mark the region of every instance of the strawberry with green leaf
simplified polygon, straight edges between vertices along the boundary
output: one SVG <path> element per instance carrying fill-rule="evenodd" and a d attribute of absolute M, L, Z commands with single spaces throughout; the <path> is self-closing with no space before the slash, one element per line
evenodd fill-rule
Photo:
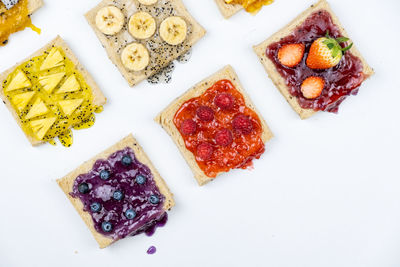
<path fill-rule="evenodd" d="M 349 50 L 353 45 L 353 43 L 343 48 L 340 44 L 349 41 L 349 38 L 345 37 L 333 38 L 329 36 L 329 30 L 324 38 L 322 37 L 315 40 L 311 46 L 306 62 L 307 66 L 312 69 L 328 69 L 334 67 L 339 64 L 340 61 L 345 52 Z"/>

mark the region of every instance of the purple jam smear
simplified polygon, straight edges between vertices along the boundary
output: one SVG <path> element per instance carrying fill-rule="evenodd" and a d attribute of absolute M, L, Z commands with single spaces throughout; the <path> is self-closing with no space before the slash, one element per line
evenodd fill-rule
<path fill-rule="evenodd" d="M 356 95 L 358 92 L 358 88 L 367 77 L 363 72 L 363 65 L 360 59 L 355 56 L 349 51 L 346 52 L 340 62 L 336 67 L 325 70 L 314 70 L 307 67 L 306 61 L 311 45 L 315 40 L 326 35 L 328 30 L 331 37 L 337 38 L 342 36 L 340 30 L 333 22 L 331 15 L 326 11 L 321 10 L 310 15 L 303 24 L 298 27 L 288 36 L 275 43 L 268 46 L 266 50 L 266 55 L 274 64 L 277 70 L 285 80 L 291 95 L 297 98 L 301 108 L 319 110 L 337 113 L 339 106 L 345 99 L 348 95 Z M 305 54 L 301 63 L 295 67 L 289 68 L 282 65 L 279 61 L 277 55 L 279 50 L 284 44 L 303 43 L 306 47 Z M 317 76 L 325 79 L 325 87 L 321 95 L 315 99 L 308 99 L 304 98 L 301 92 L 301 83 L 310 76 Z"/>
<path fill-rule="evenodd" d="M 147 254 L 151 255 L 156 253 L 157 250 L 155 246 L 153 246 L 149 247 L 149 249 L 147 250 Z"/>
<path fill-rule="evenodd" d="M 163 208 L 165 197 L 160 193 L 150 169 L 136 159 L 134 152 L 130 147 L 126 147 L 125 149 L 115 152 L 106 159 L 100 159 L 95 162 L 91 171 L 85 174 L 79 175 L 74 182 L 73 189 L 70 195 L 81 200 L 84 206 L 83 210 L 91 215 L 95 228 L 98 232 L 115 240 L 121 239 L 129 235 L 136 235 L 144 232 L 150 234 L 154 233 L 156 228 L 165 225 L 168 217 Z M 101 203 L 101 210 L 97 212 L 93 212 L 90 207 L 93 202 Z M 81 193 L 78 188 L 83 183 L 89 184 L 89 192 L 85 193 Z M 120 201 L 113 198 L 113 193 L 117 190 L 123 192 L 124 196 Z M 132 209 L 136 212 L 136 216 L 132 219 L 128 219 L 125 213 L 128 209 Z M 112 230 L 106 233 L 102 227 L 103 222 L 109 222 L 112 226 Z M 125 165 L 121 162 L 124 156 L 128 156 L 133 160 L 129 165 Z M 109 172 L 110 177 L 106 180 L 100 178 L 100 173 L 105 170 Z M 140 175 L 146 178 L 145 184 L 138 184 L 136 177 Z M 159 200 L 158 204 L 152 204 L 149 200 L 151 196 L 157 196 Z"/>

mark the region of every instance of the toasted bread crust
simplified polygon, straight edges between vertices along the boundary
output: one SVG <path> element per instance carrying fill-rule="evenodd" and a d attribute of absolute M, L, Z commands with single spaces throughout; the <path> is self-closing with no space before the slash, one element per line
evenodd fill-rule
<path fill-rule="evenodd" d="M 127 81 L 130 86 L 136 85 L 159 71 L 157 70 L 151 70 L 146 73 L 144 71 L 135 73 L 128 70 L 123 65 L 119 54 L 114 49 L 111 43 L 114 40 L 109 39 L 100 31 L 98 29 L 95 22 L 97 12 L 102 8 L 109 5 L 114 5 L 115 0 L 103 0 L 102 2 L 85 14 L 86 19 L 105 49 L 110 59 Z M 206 32 L 202 26 L 192 17 L 185 7 L 181 0 L 172 0 L 170 1 L 180 16 L 192 25 L 192 33 L 186 41 L 187 49 L 183 50 L 174 57 L 166 58 L 164 66 L 160 66 L 160 70 L 179 56 L 185 53 L 199 40 L 204 36 Z M 134 4 L 133 0 L 118 0 L 118 2 L 125 3 L 126 1 L 126 7 Z M 156 17 L 157 25 L 161 23 Z"/>
<path fill-rule="evenodd" d="M 84 221 L 98 243 L 100 248 L 104 248 L 117 241 L 101 234 L 96 231 L 90 213 L 83 211 L 83 203 L 77 198 L 73 198 L 70 194 L 72 191 L 74 181 L 80 174 L 89 172 L 93 167 L 93 165 L 97 160 L 106 158 L 115 152 L 128 147 L 132 148 L 137 159 L 143 164 L 150 168 L 157 186 L 161 194 L 165 196 L 164 210 L 170 210 L 175 204 L 173 196 L 168 187 L 154 166 L 141 147 L 131 134 L 127 136 L 119 142 L 81 165 L 76 169 L 61 179 L 57 180 L 58 184 Z"/>
<path fill-rule="evenodd" d="M 7 79 L 8 75 L 14 71 L 18 66 L 34 57 L 40 56 L 47 50 L 54 46 L 55 47 L 61 47 L 63 50 L 67 58 L 73 62 L 77 70 L 80 72 L 91 89 L 93 94 L 93 104 L 97 106 L 101 106 L 106 104 L 106 99 L 98 86 L 92 77 L 83 66 L 63 39 L 59 36 L 58 36 L 45 46 L 20 62 L 15 65 L 11 68 L 0 74 L 0 97 L 3 101 L 10 112 L 21 128 L 22 130 L 22 124 L 17 113 L 12 106 L 10 101 L 4 93 L 2 85 L 5 79 Z M 27 134 L 23 131 L 32 146 L 37 146 L 46 142 L 37 140 L 33 137 Z"/>
<path fill-rule="evenodd" d="M 229 19 L 230 17 L 234 15 L 242 9 L 244 8 L 241 5 L 237 4 L 228 4 L 224 1 L 226 0 L 215 0 L 216 3 L 220 11 L 221 12 L 225 19 Z"/>
<path fill-rule="evenodd" d="M 44 3 L 43 2 L 42 0 L 28 0 L 28 6 L 29 14 L 31 14 L 37 10 L 41 7 L 42 7 Z"/>
<path fill-rule="evenodd" d="M 228 65 L 216 73 L 196 85 L 175 100 L 156 117 L 155 121 L 161 125 L 164 129 L 172 138 L 191 169 L 199 185 L 203 185 L 214 179 L 205 175 L 198 165 L 193 154 L 186 147 L 183 139 L 179 131 L 173 123 L 173 119 L 177 110 L 181 107 L 183 103 L 193 98 L 201 95 L 215 83 L 220 80 L 227 79 L 231 81 L 236 88 L 243 96 L 247 106 L 256 112 L 261 122 L 262 128 L 263 128 L 262 139 L 264 143 L 268 142 L 273 136 L 273 135 L 265 121 L 252 102 L 250 98 L 244 90 L 235 72 L 232 67 Z"/>
<path fill-rule="evenodd" d="M 301 119 L 307 119 L 318 112 L 311 109 L 305 109 L 300 106 L 296 97 L 291 95 L 284 79 L 277 70 L 274 64 L 266 55 L 266 50 L 269 45 L 276 42 L 292 33 L 294 29 L 301 25 L 311 14 L 319 10 L 326 10 L 332 17 L 334 24 L 338 26 L 342 35 L 348 37 L 348 35 L 326 0 L 320 0 L 319 2 L 313 5 L 301 14 L 286 26 L 282 29 L 260 44 L 253 47 L 255 52 L 258 56 L 269 76 L 286 100 L 299 115 Z M 368 78 L 375 73 L 365 60 L 357 48 L 354 46 L 350 49 L 351 53 L 360 59 L 363 65 L 363 72 Z"/>

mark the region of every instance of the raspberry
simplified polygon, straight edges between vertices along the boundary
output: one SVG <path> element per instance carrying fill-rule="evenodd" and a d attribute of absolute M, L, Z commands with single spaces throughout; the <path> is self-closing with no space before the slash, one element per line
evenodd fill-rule
<path fill-rule="evenodd" d="M 211 144 L 209 143 L 201 143 L 197 148 L 197 156 L 200 160 L 205 161 L 211 158 L 211 157 L 213 153 L 213 148 Z"/>
<path fill-rule="evenodd" d="M 237 131 L 243 134 L 249 134 L 252 132 L 253 128 L 253 127 L 252 123 L 248 117 L 242 114 L 240 114 L 235 117 L 232 122 L 233 128 Z"/>
<path fill-rule="evenodd" d="M 204 121 L 206 121 L 208 122 L 213 120 L 214 118 L 214 111 L 209 107 L 205 106 L 201 106 L 197 109 L 196 113 L 199 118 Z"/>
<path fill-rule="evenodd" d="M 197 128 L 197 127 L 196 123 L 192 120 L 190 119 L 186 119 L 188 120 L 184 120 L 181 125 L 181 133 L 184 135 L 191 135 L 195 133 Z"/>
<path fill-rule="evenodd" d="M 231 94 L 227 93 L 221 93 L 217 95 L 214 100 L 215 105 L 224 110 L 228 110 L 232 108 L 234 104 L 235 100 L 233 96 Z"/>
<path fill-rule="evenodd" d="M 230 145 L 232 143 L 233 139 L 233 137 L 231 131 L 227 129 L 222 129 L 218 131 L 215 136 L 215 141 L 218 145 L 223 146 L 225 147 Z"/>

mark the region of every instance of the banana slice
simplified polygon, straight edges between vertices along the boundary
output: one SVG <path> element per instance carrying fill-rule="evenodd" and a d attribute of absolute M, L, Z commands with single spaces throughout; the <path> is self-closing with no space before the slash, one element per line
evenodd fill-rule
<path fill-rule="evenodd" d="M 144 69 L 148 66 L 150 59 L 149 53 L 147 49 L 146 49 L 144 45 L 137 43 L 132 43 L 125 47 L 123 51 L 122 50 L 121 59 L 123 64 L 127 69 L 135 71 L 140 71 Z"/>
<path fill-rule="evenodd" d="M 151 5 L 155 4 L 158 0 L 138 0 L 139 2 L 140 3 L 144 5 Z"/>
<path fill-rule="evenodd" d="M 114 6 L 106 6 L 101 9 L 97 12 L 96 19 L 96 25 L 99 30 L 103 33 L 107 35 L 114 35 L 121 31 L 125 21 L 125 18 L 121 10 Z"/>
<path fill-rule="evenodd" d="M 156 27 L 156 22 L 155 20 L 149 13 L 145 12 L 138 12 L 131 16 L 131 17 L 129 21 L 129 31 L 134 38 L 139 39 L 146 39 L 150 37 L 155 33 Z"/>
<path fill-rule="evenodd" d="M 185 21 L 181 17 L 173 16 L 172 16 L 167 18 L 161 23 L 160 28 L 160 35 L 162 39 L 166 42 L 171 45 L 177 45 L 181 43 L 186 39 L 187 33 L 187 25 Z"/>

